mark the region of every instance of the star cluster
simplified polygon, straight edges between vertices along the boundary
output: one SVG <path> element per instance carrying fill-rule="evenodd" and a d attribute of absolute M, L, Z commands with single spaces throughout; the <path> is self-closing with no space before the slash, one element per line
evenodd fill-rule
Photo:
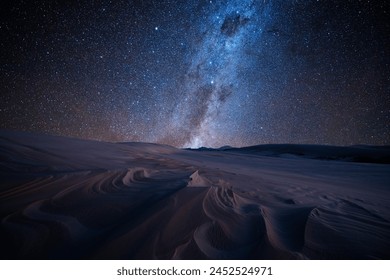
<path fill-rule="evenodd" d="M 383 145 L 390 143 L 390 45 L 389 6 L 386 1 L 284 0 L 162 1 L 18 1 L 2 1 L 0 11 L 0 128 L 13 129 L 108 141 L 135 141 L 164 143 L 179 147 L 220 146 L 243 146 L 266 143 L 303 143 L 340 145 L 363 144 Z"/>

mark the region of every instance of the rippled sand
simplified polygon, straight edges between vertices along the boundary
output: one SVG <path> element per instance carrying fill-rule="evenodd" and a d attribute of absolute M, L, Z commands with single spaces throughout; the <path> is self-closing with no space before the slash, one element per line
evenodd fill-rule
<path fill-rule="evenodd" d="M 108 143 L 7 131 L 0 131 L 0 249 L 2 259 L 390 259 L 390 171 L 388 147 L 356 147 L 350 148 L 293 145 L 273 145 L 239 149 L 205 150 L 197 151 L 176 149 L 168 146 L 142 143 Z"/>

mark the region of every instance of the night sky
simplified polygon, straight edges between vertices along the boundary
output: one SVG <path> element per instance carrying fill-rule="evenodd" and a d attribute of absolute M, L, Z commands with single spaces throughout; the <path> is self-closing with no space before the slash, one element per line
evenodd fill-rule
<path fill-rule="evenodd" d="M 137 141 L 162 143 L 182 147 L 195 147 L 244 146 L 269 143 L 291 143 L 344 145 L 361 144 L 390 145 L 390 46 L 389 5 L 387 1 L 349 0 L 284 0 L 168 1 L 0 1 L 0 128 L 4 128 L 107 141 Z"/>

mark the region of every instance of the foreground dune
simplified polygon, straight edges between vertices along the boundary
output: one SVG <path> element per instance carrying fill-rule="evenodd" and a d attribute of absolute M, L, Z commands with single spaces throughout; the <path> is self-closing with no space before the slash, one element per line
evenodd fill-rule
<path fill-rule="evenodd" d="M 0 210 L 1 226 L 0 236 L 1 258 L 6 259 L 390 259 L 390 164 L 390 151 L 388 147 L 335 147 L 292 145 L 279 145 L 259 146 L 241 149 L 226 148 L 218 150 L 181 150 L 162 145 L 141 143 L 108 143 L 0 130 Z"/>

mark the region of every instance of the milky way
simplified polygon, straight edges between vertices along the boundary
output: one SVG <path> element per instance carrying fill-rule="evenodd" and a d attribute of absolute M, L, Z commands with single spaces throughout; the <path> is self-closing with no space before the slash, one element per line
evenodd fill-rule
<path fill-rule="evenodd" d="M 137 141 L 163 143 L 179 147 L 220 146 L 243 146 L 266 143 L 304 143 L 341 145 L 362 144 L 390 144 L 390 69 L 389 26 L 388 22 L 389 6 L 386 1 L 274 1 L 268 0 L 192 1 L 96 1 L 82 4 L 65 1 L 42 1 L 30 4 L 24 1 L 13 1 L 1 4 L 0 15 L 1 48 L 0 59 L 0 128 L 13 129 L 108 141 Z"/>

